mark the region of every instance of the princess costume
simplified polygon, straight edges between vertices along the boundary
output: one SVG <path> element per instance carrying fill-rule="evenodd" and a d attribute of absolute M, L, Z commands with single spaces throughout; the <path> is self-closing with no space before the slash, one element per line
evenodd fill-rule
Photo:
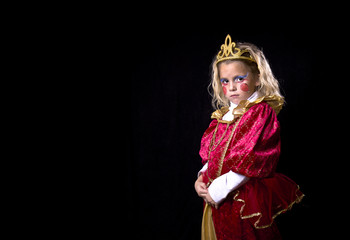
<path fill-rule="evenodd" d="M 201 142 L 200 155 L 202 159 L 203 167 L 198 174 L 202 174 L 203 182 L 207 185 L 209 194 L 215 202 L 219 204 L 218 210 L 206 204 L 204 208 L 202 224 L 202 239 L 230 240 L 235 239 L 282 239 L 274 221 L 275 217 L 291 208 L 294 203 L 299 203 L 304 196 L 297 184 L 285 175 L 274 172 L 280 155 L 280 127 L 277 116 L 283 105 L 283 99 L 278 96 L 260 96 L 255 91 L 248 99 L 242 101 L 237 105 L 231 102 L 229 107 L 223 107 L 212 114 L 212 121 L 203 135 Z"/>

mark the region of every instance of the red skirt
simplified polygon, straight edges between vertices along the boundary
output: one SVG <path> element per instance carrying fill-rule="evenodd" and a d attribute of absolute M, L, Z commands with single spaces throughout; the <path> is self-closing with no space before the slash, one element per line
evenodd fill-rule
<path fill-rule="evenodd" d="M 267 240 L 276 239 L 281 239 L 277 226 L 274 222 L 274 218 L 291 208 L 294 203 L 300 202 L 304 195 L 299 190 L 299 186 L 293 181 L 284 175 L 277 173 L 272 178 L 252 178 L 244 185 L 237 190 L 228 195 L 224 202 L 220 205 L 218 209 L 212 208 L 212 214 L 217 240 L 238 240 L 246 239 L 250 240 L 257 239 Z"/>

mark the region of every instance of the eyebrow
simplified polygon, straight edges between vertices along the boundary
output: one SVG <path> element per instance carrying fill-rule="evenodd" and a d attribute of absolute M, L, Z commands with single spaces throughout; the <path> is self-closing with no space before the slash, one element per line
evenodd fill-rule
<path fill-rule="evenodd" d="M 234 80 L 238 79 L 239 78 L 246 78 L 247 77 L 249 73 L 245 74 L 247 75 L 239 75 L 234 78 Z"/>

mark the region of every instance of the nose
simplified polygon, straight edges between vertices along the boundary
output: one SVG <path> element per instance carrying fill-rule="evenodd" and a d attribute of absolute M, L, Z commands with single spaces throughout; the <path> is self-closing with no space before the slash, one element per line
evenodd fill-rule
<path fill-rule="evenodd" d="M 236 91 L 237 89 L 236 83 L 232 81 L 229 81 L 229 91 Z"/>

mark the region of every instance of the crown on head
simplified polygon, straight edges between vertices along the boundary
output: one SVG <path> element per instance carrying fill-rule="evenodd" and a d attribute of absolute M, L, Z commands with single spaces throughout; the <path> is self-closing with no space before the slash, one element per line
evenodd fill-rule
<path fill-rule="evenodd" d="M 225 42 L 226 43 L 221 45 L 221 49 L 218 54 L 217 57 L 217 63 L 218 63 L 225 60 L 234 59 L 240 59 L 249 60 L 256 63 L 256 61 L 250 54 L 248 50 L 243 50 L 239 48 L 236 48 L 236 43 L 231 41 L 231 36 L 228 34 L 226 37 Z"/>

